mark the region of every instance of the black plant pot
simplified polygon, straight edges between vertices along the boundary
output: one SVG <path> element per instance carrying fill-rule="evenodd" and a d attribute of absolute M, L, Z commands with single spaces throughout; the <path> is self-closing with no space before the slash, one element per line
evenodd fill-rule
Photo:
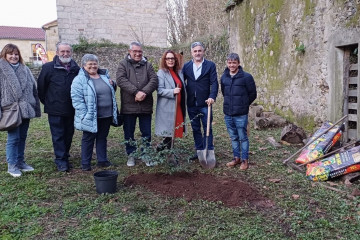
<path fill-rule="evenodd" d="M 116 191 L 116 185 L 117 181 L 118 173 L 117 171 L 111 171 L 105 170 L 107 171 L 101 171 L 94 173 L 94 176 L 96 188 L 96 192 L 100 194 L 105 193 L 115 193 Z"/>

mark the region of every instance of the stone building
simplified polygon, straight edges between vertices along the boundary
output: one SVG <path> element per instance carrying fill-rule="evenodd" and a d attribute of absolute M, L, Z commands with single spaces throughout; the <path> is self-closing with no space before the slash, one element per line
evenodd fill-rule
<path fill-rule="evenodd" d="M 57 9 L 59 37 L 60 41 L 64 41 L 73 44 L 78 43 L 80 38 L 84 38 L 90 41 L 95 41 L 108 40 L 114 43 L 129 43 L 135 40 L 150 46 L 167 47 L 167 28 L 166 5 L 166 0 L 144 0 L 140 1 L 132 0 L 79 0 L 75 1 L 71 0 L 57 0 Z"/>
<path fill-rule="evenodd" d="M 17 45 L 21 53 L 22 57 L 25 62 L 30 63 L 41 64 L 41 60 L 36 51 L 36 45 L 40 43 L 43 47 L 45 43 L 45 32 L 40 28 L 21 27 L 5 26 L 0 26 L 0 52 L 6 44 L 11 43 Z"/>
<path fill-rule="evenodd" d="M 56 53 L 56 45 L 59 41 L 58 26 L 57 20 L 53 20 L 55 21 L 52 21 L 43 25 L 42 28 L 45 32 L 45 46 L 49 60 L 52 60 Z"/>
<path fill-rule="evenodd" d="M 231 50 L 239 53 L 244 69 L 254 75 L 258 90 L 258 103 L 265 105 L 267 109 L 275 111 L 303 126 L 312 126 L 325 120 L 334 121 L 349 113 L 345 134 L 345 138 L 356 139 L 360 138 L 360 126 L 359 122 L 360 82 L 358 71 L 359 67 L 360 21 L 360 0 L 339 1 L 333 0 L 296 0 L 292 1 L 276 0 L 263 1 L 259 0 L 231 0 L 228 5 L 230 42 Z"/>

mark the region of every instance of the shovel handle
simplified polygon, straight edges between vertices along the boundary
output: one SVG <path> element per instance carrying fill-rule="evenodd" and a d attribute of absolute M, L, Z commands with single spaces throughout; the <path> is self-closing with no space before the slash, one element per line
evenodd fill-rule
<path fill-rule="evenodd" d="M 211 105 L 208 105 L 207 120 L 206 136 L 207 138 L 209 135 L 210 129 L 210 125 L 211 111 Z"/>
<path fill-rule="evenodd" d="M 175 137 L 176 125 L 177 112 L 178 98 L 178 94 L 176 94 L 175 97 L 175 106 L 174 121 L 174 127 L 172 135 L 171 145 L 171 149 L 173 149 Z M 179 85 L 179 84 L 177 84 L 176 86 L 178 89 Z M 180 92 L 179 94 L 181 94 Z"/>

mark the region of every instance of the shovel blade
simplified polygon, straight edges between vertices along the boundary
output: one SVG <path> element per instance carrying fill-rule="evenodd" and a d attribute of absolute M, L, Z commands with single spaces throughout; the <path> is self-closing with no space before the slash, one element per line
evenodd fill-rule
<path fill-rule="evenodd" d="M 199 162 L 202 167 L 206 169 L 211 169 L 215 167 L 216 163 L 215 154 L 214 155 L 214 150 L 197 150 L 197 154 L 199 159 Z"/>

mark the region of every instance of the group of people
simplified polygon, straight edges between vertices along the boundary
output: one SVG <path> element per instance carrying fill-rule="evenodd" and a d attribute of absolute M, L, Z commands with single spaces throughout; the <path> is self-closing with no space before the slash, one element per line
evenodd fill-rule
<path fill-rule="evenodd" d="M 179 54 L 171 50 L 165 51 L 161 58 L 158 72 L 156 73 L 151 63 L 144 57 L 142 45 L 137 42 L 132 42 L 124 59 L 120 61 L 116 74 L 116 81 L 111 79 L 107 70 L 99 68 L 99 58 L 92 54 L 85 54 L 82 58 L 80 67 L 72 58 L 72 46 L 61 42 L 57 44 L 56 55 L 52 61 L 43 65 L 36 82 L 29 69 L 24 63 L 18 47 L 9 43 L 2 49 L 0 57 L 0 107 L 4 107 L 18 101 L 23 121 L 19 126 L 8 131 L 6 150 L 6 157 L 8 165 L 8 173 L 15 177 L 21 176 L 22 172 L 35 170 L 25 162 L 24 155 L 26 137 L 30 119 L 40 116 L 40 102 L 44 104 L 44 111 L 47 115 L 51 133 L 57 171 L 66 172 L 70 170 L 69 153 L 75 128 L 83 132 L 81 143 L 81 166 L 83 171 L 90 171 L 93 148 L 96 143 L 97 167 L 107 167 L 112 165 L 107 156 L 107 137 L 112 124 L 118 125 L 118 113 L 123 117 L 123 126 L 127 156 L 127 167 L 135 166 L 137 159 L 132 155 L 136 149 L 134 133 L 138 119 L 142 139 L 149 145 L 151 141 L 151 127 L 153 108 L 153 92 L 157 91 L 157 101 L 155 121 L 155 134 L 163 137 L 162 143 L 158 145 L 157 150 L 161 151 L 166 148 L 170 148 L 174 138 L 182 138 L 186 130 L 186 109 L 189 116 L 193 133 L 195 153 L 190 159 L 195 161 L 198 157 L 195 151 L 204 149 L 208 113 L 212 122 L 212 112 L 208 112 L 208 107 L 216 101 L 219 86 L 215 63 L 204 58 L 205 48 L 201 42 L 195 42 L 191 44 L 192 59 L 182 66 L 182 60 Z M 226 166 L 233 167 L 240 164 L 240 169 L 244 170 L 248 169 L 248 160 L 249 142 L 247 136 L 247 130 L 249 106 L 256 98 L 256 88 L 254 80 L 250 74 L 243 71 L 238 53 L 230 53 L 226 61 L 227 67 L 221 77 L 221 90 L 224 97 L 224 109 L 225 121 L 232 144 L 234 158 Z M 211 122 L 208 140 L 208 150 L 214 149 Z M 116 87 L 120 88 L 121 104 L 119 112 L 115 96 Z M 150 162 L 144 162 L 150 167 Z"/>

